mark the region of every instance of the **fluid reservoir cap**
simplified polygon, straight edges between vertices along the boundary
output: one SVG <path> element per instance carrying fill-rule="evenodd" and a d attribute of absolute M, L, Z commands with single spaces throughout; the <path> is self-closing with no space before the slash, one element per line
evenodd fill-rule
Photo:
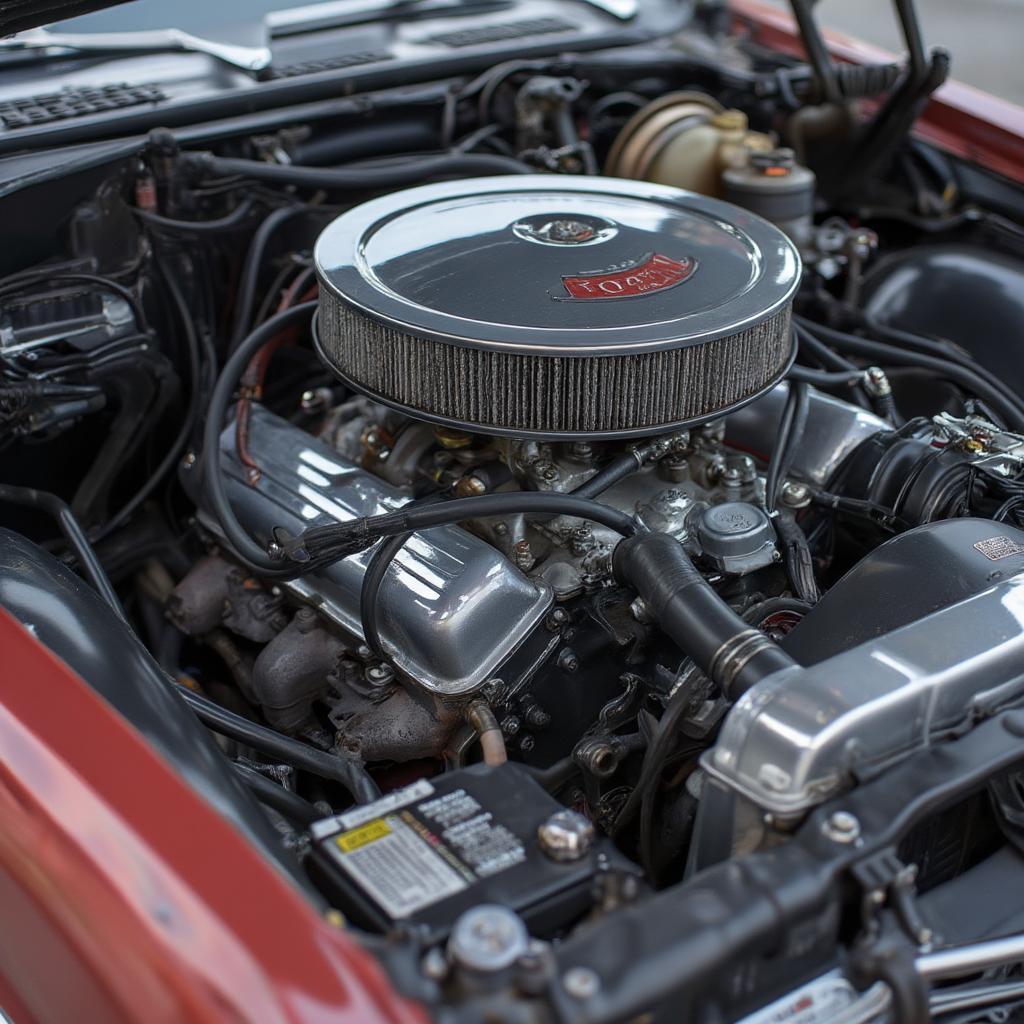
<path fill-rule="evenodd" d="M 487 973 L 503 970 L 511 966 L 528 951 L 530 939 L 526 926 L 518 915 L 506 907 L 496 904 L 481 904 L 463 913 L 457 920 L 448 941 L 448 953 L 453 962 L 472 971 Z"/>
<path fill-rule="evenodd" d="M 707 508 L 701 515 L 697 527 L 697 536 L 704 555 L 723 573 L 742 574 L 767 565 L 775 560 L 775 533 L 768 515 L 760 508 L 746 502 L 727 502 Z"/>

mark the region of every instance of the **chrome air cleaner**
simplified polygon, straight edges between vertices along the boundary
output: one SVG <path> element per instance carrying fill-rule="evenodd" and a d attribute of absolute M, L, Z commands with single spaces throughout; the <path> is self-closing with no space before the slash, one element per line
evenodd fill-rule
<path fill-rule="evenodd" d="M 658 185 L 614 179 L 533 175 L 450 181 L 394 193 L 349 210 L 323 230 L 314 258 L 321 285 L 317 338 L 323 358 L 336 374 L 355 389 L 414 417 L 474 431 L 522 436 L 595 438 L 645 435 L 706 420 L 757 397 L 779 380 L 794 356 L 789 326 L 791 300 L 801 272 L 798 253 L 780 230 L 748 212 L 720 201 Z"/>

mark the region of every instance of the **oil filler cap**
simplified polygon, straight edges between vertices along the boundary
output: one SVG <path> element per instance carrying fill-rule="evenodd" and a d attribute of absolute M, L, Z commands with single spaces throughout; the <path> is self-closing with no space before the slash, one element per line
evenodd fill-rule
<path fill-rule="evenodd" d="M 775 533 L 768 515 L 761 509 L 749 503 L 733 501 L 711 506 L 700 515 L 696 533 L 704 555 L 719 571 L 730 574 L 743 574 L 772 563 L 776 558 Z"/>

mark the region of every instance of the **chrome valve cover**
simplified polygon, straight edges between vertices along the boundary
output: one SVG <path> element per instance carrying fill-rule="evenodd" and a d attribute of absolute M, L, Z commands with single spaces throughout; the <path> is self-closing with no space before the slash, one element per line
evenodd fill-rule
<path fill-rule="evenodd" d="M 387 572 L 378 596 L 381 642 L 392 663 L 424 689 L 444 697 L 470 693 L 484 683 L 529 634 L 551 604 L 551 592 L 544 584 L 531 581 L 491 546 L 457 526 L 423 530 L 408 541 Z M 253 486 L 237 457 L 233 425 L 222 433 L 223 468 L 231 502 L 244 526 L 253 536 L 266 543 L 277 525 L 296 533 L 314 524 L 341 522 L 394 510 L 410 500 L 401 492 L 342 458 L 331 448 L 258 405 L 252 409 L 248 441 L 261 473 Z M 324 617 L 361 641 L 360 594 L 364 571 L 376 547 L 319 572 L 280 584 L 283 588 L 318 609 Z"/>

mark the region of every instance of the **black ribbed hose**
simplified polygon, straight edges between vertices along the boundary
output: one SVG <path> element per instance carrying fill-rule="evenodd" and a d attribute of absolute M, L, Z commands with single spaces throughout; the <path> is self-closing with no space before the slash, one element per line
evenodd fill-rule
<path fill-rule="evenodd" d="M 734 701 L 757 682 L 778 671 L 794 667 L 796 663 L 764 634 L 752 628 L 722 600 L 693 565 L 681 544 L 666 534 L 645 532 L 617 544 L 613 558 L 615 575 L 620 582 L 635 589 L 665 634 L 716 684 L 727 698 Z"/>

